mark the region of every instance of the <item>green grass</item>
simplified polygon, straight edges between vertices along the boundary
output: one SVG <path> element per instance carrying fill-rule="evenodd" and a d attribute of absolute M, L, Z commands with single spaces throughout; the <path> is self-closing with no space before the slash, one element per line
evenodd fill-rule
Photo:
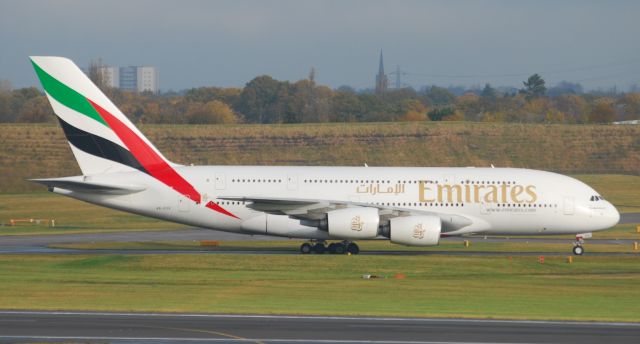
<path fill-rule="evenodd" d="M 23 194 L 0 194 L 0 222 L 6 225 L 0 227 L 0 235 L 30 235 L 91 233 L 125 231 L 166 230 L 185 228 L 182 225 L 131 214 L 93 205 L 66 197 L 50 193 L 27 193 Z M 55 219 L 55 227 L 51 228 L 44 223 L 39 225 L 30 223 L 26 224 L 21 223 L 15 226 L 6 226 L 13 219 Z"/>
<path fill-rule="evenodd" d="M 564 257 L 547 257 L 545 264 L 539 264 L 536 257 L 421 256 L 247 255 L 176 255 L 50 255 L 0 256 L 0 309 L 90 310 L 109 311 L 209 312 L 236 313 L 354 315 L 578 320 L 593 321 L 640 321 L 636 300 L 640 297 L 640 256 L 604 257 L 576 257 L 573 264 L 567 264 Z M 388 278 L 364 280 L 362 274 L 372 274 Z M 391 278 L 397 273 L 406 274 L 406 279 Z"/>
<path fill-rule="evenodd" d="M 569 240 L 556 243 L 546 243 L 533 240 L 525 242 L 487 242 L 480 238 L 469 238 L 470 246 L 466 248 L 462 242 L 442 241 L 438 246 L 430 247 L 410 247 L 393 244 L 386 240 L 366 241 L 357 241 L 362 251 L 412 251 L 435 252 L 449 251 L 458 252 L 511 252 L 515 253 L 522 252 L 542 252 L 552 254 L 565 254 L 570 255 L 572 244 Z M 49 246 L 55 248 L 78 249 L 102 249 L 107 250 L 111 249 L 126 250 L 175 250 L 198 251 L 217 251 L 222 252 L 231 250 L 288 251 L 297 252 L 302 240 L 288 240 L 284 241 L 254 241 L 220 242 L 218 246 L 202 246 L 199 241 L 171 241 L 149 242 L 106 242 L 84 243 L 55 244 Z M 604 252 L 637 253 L 640 257 L 640 251 L 635 251 L 632 243 L 608 244 L 597 244 L 589 245 L 588 240 L 585 245 L 587 252 Z M 640 242 L 640 235 L 636 235 L 638 242 Z"/>

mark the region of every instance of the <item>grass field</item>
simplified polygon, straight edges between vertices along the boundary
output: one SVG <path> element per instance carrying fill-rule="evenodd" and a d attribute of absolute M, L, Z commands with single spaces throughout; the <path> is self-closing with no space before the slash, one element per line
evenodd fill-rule
<path fill-rule="evenodd" d="M 540 265 L 536 257 L 416 256 L 238 255 L 202 255 L 176 254 L 171 255 L 93 255 L 89 256 L 49 255 L 0 255 L 0 309 L 90 310 L 107 311 L 202 312 L 277 314 L 305 314 L 538 319 L 552 319 L 594 321 L 640 321 L 637 301 L 640 297 L 640 256 L 604 257 L 576 257 L 573 264 L 566 263 L 564 257 L 548 258 Z M 365 273 L 387 278 L 361 279 Z M 392 278 L 397 274 L 405 274 L 405 279 Z"/>
<path fill-rule="evenodd" d="M 520 252 L 537 252 L 557 255 L 557 253 L 570 255 L 572 246 L 571 237 L 567 237 L 567 241 L 561 241 L 557 243 L 547 243 L 534 240 L 523 242 L 486 242 L 482 237 L 469 237 L 470 246 L 465 247 L 462 242 L 442 240 L 438 246 L 428 247 L 412 247 L 393 244 L 386 240 L 364 241 L 357 241 L 362 251 L 388 251 L 451 252 L 512 252 L 516 254 Z M 301 240 L 292 239 L 279 241 L 229 241 L 219 242 L 217 246 L 202 246 L 199 241 L 171 241 L 149 242 L 106 242 L 61 244 L 49 245 L 54 248 L 105 250 L 117 249 L 122 250 L 160 250 L 193 251 L 214 251 L 221 252 L 233 250 L 282 251 L 298 252 Z M 636 253 L 640 258 L 640 250 L 635 250 L 632 243 L 625 242 L 617 244 L 605 244 L 589 245 L 588 240 L 585 246 L 588 252 L 603 252 Z M 628 239 L 637 239 L 640 243 L 640 234 L 635 234 Z"/>
<path fill-rule="evenodd" d="M 362 166 L 365 162 L 372 166 L 488 166 L 536 168 L 569 174 L 584 173 L 603 173 L 638 174 L 640 170 L 640 125 L 563 125 L 444 122 L 406 122 L 402 123 L 347 123 L 283 125 L 144 125 L 139 128 L 170 159 L 183 164 L 260 165 L 339 165 Z M 41 186 L 26 182 L 27 178 L 36 178 L 75 175 L 80 173 L 61 129 L 54 125 L 2 124 L 0 128 L 0 193 L 44 190 Z"/>
<path fill-rule="evenodd" d="M 104 208 L 55 194 L 49 193 L 27 193 L 23 194 L 0 194 L 0 223 L 5 224 L 5 226 L 0 226 L 0 235 L 26 235 L 87 233 L 126 231 L 161 230 L 184 228 L 184 226 L 177 224 Z M 6 226 L 13 219 L 33 219 L 55 219 L 55 227 L 51 228 L 43 223 L 39 225 L 26 223 L 15 226 Z"/>

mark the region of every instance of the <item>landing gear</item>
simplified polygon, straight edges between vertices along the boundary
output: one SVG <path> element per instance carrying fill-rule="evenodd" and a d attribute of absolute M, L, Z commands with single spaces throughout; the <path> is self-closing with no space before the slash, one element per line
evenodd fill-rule
<path fill-rule="evenodd" d="M 333 254 L 343 254 L 347 253 L 354 254 L 359 254 L 359 248 L 357 244 L 352 242 L 344 241 L 346 242 L 331 243 L 325 247 L 325 241 L 311 241 L 313 242 L 301 244 L 300 249 L 301 254 L 308 254 L 312 253 L 319 254 L 323 254 L 326 252 Z"/>
<path fill-rule="evenodd" d="M 581 255 L 584 253 L 584 249 L 582 245 L 584 244 L 584 237 L 580 235 L 579 235 L 577 236 L 576 237 L 576 241 L 574 242 L 573 253 L 575 255 Z"/>
<path fill-rule="evenodd" d="M 576 255 L 582 255 L 584 253 L 584 249 L 581 244 L 580 246 L 579 244 L 573 247 L 573 254 Z"/>
<path fill-rule="evenodd" d="M 311 253 L 312 250 L 312 246 L 308 243 L 303 243 L 300 247 L 300 252 L 303 254 L 307 254 Z"/>
<path fill-rule="evenodd" d="M 355 243 L 351 242 L 346 245 L 346 249 L 348 253 L 353 254 L 358 254 L 359 252 L 359 246 Z"/>
<path fill-rule="evenodd" d="M 313 251 L 317 254 L 321 254 L 325 253 L 326 248 L 323 242 L 318 242 L 320 243 L 316 243 L 313 247 Z"/>
<path fill-rule="evenodd" d="M 331 243 L 328 247 L 330 253 L 335 254 L 344 254 L 346 249 L 344 244 L 340 243 Z"/>

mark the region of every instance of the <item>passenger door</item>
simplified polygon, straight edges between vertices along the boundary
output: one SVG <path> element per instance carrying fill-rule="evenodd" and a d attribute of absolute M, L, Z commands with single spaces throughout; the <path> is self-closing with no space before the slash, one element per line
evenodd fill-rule
<path fill-rule="evenodd" d="M 564 215 L 573 215 L 575 206 L 574 205 L 574 198 L 572 197 L 564 197 L 563 207 L 563 211 Z"/>

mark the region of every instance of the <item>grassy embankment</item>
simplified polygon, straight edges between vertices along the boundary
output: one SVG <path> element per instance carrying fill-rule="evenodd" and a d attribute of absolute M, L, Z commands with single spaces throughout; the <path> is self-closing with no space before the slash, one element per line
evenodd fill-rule
<path fill-rule="evenodd" d="M 533 168 L 561 172 L 565 174 L 592 173 L 638 174 L 640 170 L 640 126 L 498 124 L 497 123 L 370 123 L 281 125 L 181 126 L 140 126 L 142 130 L 170 160 L 182 163 L 204 164 L 281 165 L 343 165 L 362 166 L 365 162 L 372 166 L 498 166 Z M 6 125 L 0 125 L 0 193 L 34 191 L 41 191 L 44 187 L 24 181 L 29 178 L 75 175 L 80 173 L 60 128 L 53 125 Z"/>
<path fill-rule="evenodd" d="M 576 257 L 573 264 L 567 264 L 564 257 L 547 257 L 544 264 L 538 264 L 537 257 L 417 256 L 329 256 L 273 255 L 268 257 L 252 255 L 177 255 L 95 255 L 91 256 L 59 255 L 0 256 L 0 309 L 95 310 L 108 311 L 210 312 L 276 314 L 310 314 L 445 317 L 622 321 L 640 322 L 636 299 L 640 298 L 640 266 L 637 256 L 605 257 Z M 363 273 L 389 277 L 369 280 L 361 279 Z M 406 274 L 406 279 L 391 278 L 397 273 Z"/>

